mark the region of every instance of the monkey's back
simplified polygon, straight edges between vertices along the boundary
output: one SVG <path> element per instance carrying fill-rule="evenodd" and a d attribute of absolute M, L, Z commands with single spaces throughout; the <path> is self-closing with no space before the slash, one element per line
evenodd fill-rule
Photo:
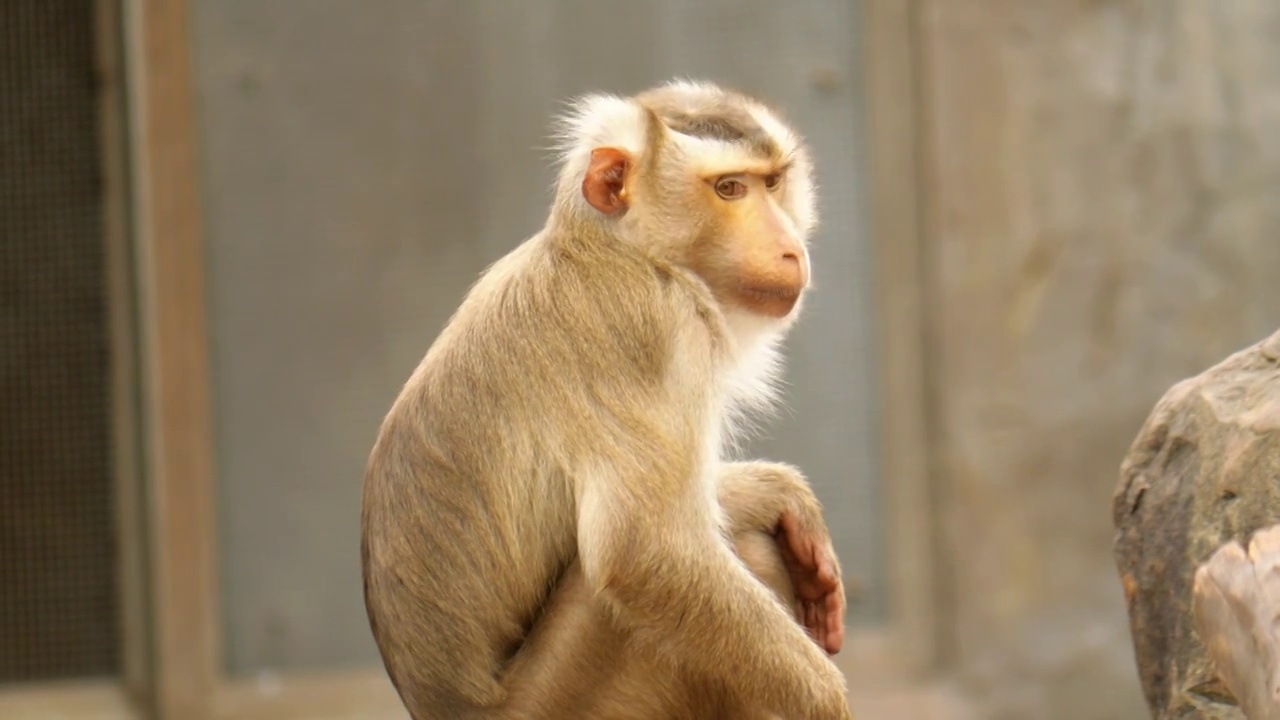
<path fill-rule="evenodd" d="M 582 277 L 573 258 L 542 238 L 534 238 L 493 266 L 479 281 L 403 389 L 384 422 L 366 470 L 362 516 L 362 554 L 367 612 L 390 676 L 415 717 L 446 717 L 502 701 L 497 677 L 526 634 L 559 576 L 576 555 L 576 511 L 572 482 L 572 443 L 599 427 L 591 419 L 632 376 L 662 374 L 664 327 L 626 316 L 636 306 L 627 295 L 655 290 L 655 275 L 640 259 L 623 257 L 607 277 Z"/>

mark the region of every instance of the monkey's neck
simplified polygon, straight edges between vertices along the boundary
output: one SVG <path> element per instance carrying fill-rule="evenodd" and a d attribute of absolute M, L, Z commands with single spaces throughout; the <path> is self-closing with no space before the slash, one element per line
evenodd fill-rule
<path fill-rule="evenodd" d="M 544 230 L 543 239 L 555 251 L 591 264 L 591 257 L 608 256 L 651 266 L 657 275 L 673 281 L 685 289 L 723 355 L 726 365 L 753 364 L 752 359 L 776 346 L 786 332 L 790 321 L 759 316 L 743 309 L 727 306 L 716 299 L 712 290 L 696 273 L 676 263 L 647 251 L 636 243 L 628 242 L 620 231 L 616 222 L 601 222 L 596 217 L 584 222 L 569 223 L 553 214 Z"/>
<path fill-rule="evenodd" d="M 542 233 L 543 241 L 558 253 L 579 259 L 589 264 L 594 264 L 594 259 L 622 261 L 631 263 L 640 262 L 655 264 L 657 260 L 634 243 L 628 242 L 618 222 L 601 220 L 583 213 L 586 218 L 573 221 L 562 215 L 552 215 Z"/>

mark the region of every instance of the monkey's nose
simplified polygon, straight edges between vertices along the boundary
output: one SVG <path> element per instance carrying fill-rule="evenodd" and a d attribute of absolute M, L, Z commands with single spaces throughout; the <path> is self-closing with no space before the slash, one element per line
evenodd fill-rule
<path fill-rule="evenodd" d="M 807 285 L 807 268 L 800 252 L 788 249 L 783 251 L 780 257 L 775 263 L 777 285 L 794 289 L 797 293 Z"/>

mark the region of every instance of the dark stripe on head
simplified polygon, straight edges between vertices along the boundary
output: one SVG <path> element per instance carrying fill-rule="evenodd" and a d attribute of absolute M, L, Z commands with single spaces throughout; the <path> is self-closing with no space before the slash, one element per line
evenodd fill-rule
<path fill-rule="evenodd" d="M 679 112 L 660 113 L 665 123 L 674 131 L 694 137 L 723 141 L 747 147 L 753 153 L 765 159 L 778 159 L 782 153 L 777 143 L 755 120 L 750 114 L 737 108 L 713 108 L 696 114 Z"/>
<path fill-rule="evenodd" d="M 731 143 L 764 160 L 781 163 L 786 161 L 782 147 L 756 120 L 749 107 L 760 104 L 747 95 L 712 85 L 693 87 L 666 85 L 643 91 L 636 98 L 641 104 L 655 112 L 665 125 L 673 131 L 691 137 Z"/>

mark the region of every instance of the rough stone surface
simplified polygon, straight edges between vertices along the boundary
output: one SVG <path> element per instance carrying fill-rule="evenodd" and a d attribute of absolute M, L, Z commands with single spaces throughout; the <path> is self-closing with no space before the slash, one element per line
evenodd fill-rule
<path fill-rule="evenodd" d="M 1280 331 L 1267 340 L 1239 352 L 1201 374 L 1174 385 L 1156 405 L 1125 458 L 1114 500 L 1115 554 L 1128 608 L 1136 655 L 1144 692 L 1156 720 L 1244 720 L 1243 715 L 1218 677 L 1192 624 L 1192 585 L 1195 569 L 1227 541 L 1246 541 L 1255 531 L 1280 521 Z"/>

